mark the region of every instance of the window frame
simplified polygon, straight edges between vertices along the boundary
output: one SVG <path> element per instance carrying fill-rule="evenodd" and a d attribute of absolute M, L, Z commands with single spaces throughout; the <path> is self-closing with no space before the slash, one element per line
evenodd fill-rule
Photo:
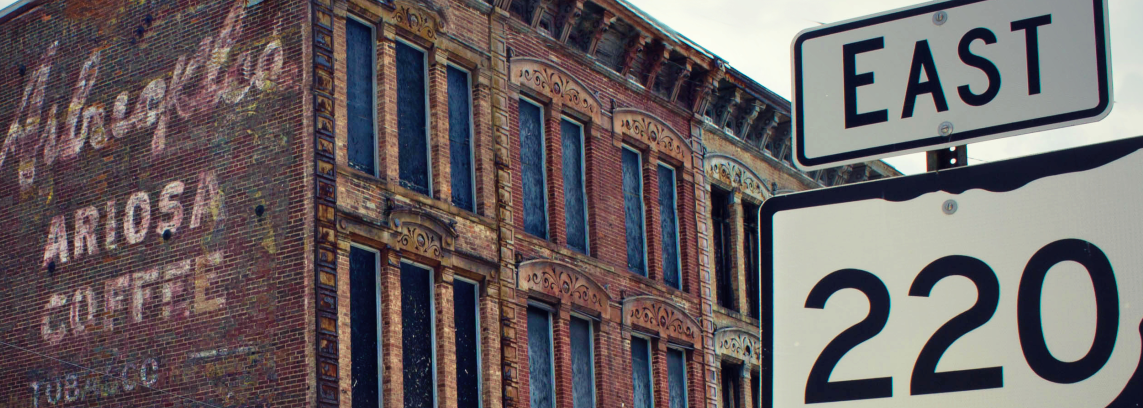
<path fill-rule="evenodd" d="M 670 372 L 669 355 L 672 351 L 676 351 L 682 353 L 683 359 L 683 389 L 682 387 L 684 405 L 686 408 L 690 408 L 689 399 L 689 379 L 687 349 L 682 347 L 671 344 L 668 344 L 668 365 L 667 369 L 668 379 L 668 408 L 670 405 Z"/>
<path fill-rule="evenodd" d="M 477 408 L 483 408 L 483 388 L 482 349 L 480 309 L 480 283 L 474 280 L 462 277 L 458 275 L 454 275 L 454 281 L 457 280 L 474 285 L 474 294 L 476 333 L 477 373 L 477 390 L 479 395 Z M 455 330 L 455 321 L 454 323 L 454 332 Z"/>
<path fill-rule="evenodd" d="M 350 243 L 351 248 L 355 248 L 375 254 L 375 272 L 376 286 L 374 291 L 376 298 L 377 326 L 378 330 L 377 337 L 378 379 L 377 383 L 379 408 L 384 407 L 383 381 L 384 377 L 384 368 L 383 335 L 384 331 L 382 313 L 381 279 L 380 274 L 382 269 L 381 259 L 382 255 L 380 250 L 354 242 Z"/>
<path fill-rule="evenodd" d="M 678 287 L 674 287 L 668 284 L 667 287 L 672 287 L 678 290 L 683 290 L 684 284 L 684 271 L 682 263 L 681 242 L 682 235 L 681 232 L 681 226 L 679 222 L 679 208 L 680 204 L 678 191 L 679 187 L 678 178 L 678 169 L 669 163 L 659 160 L 657 165 L 669 169 L 672 175 L 672 183 L 674 186 L 673 192 L 675 205 L 673 211 L 675 219 L 675 232 L 676 260 L 679 276 Z M 665 275 L 664 273 L 664 284 L 665 282 Z M 662 203 L 660 202 L 660 208 Z"/>
<path fill-rule="evenodd" d="M 596 320 L 589 316 L 580 313 L 572 312 L 568 321 L 569 333 L 570 331 L 571 319 L 580 319 L 587 323 L 589 330 L 589 340 L 588 344 L 591 358 L 590 367 L 591 371 L 592 407 L 599 408 L 596 376 L 596 367 L 595 339 L 596 333 L 595 324 Z M 572 404 L 574 408 L 574 377 L 573 375 Z M 569 353 L 569 366 L 571 357 Z"/>
<path fill-rule="evenodd" d="M 589 206 L 588 197 L 586 191 L 587 182 L 586 175 L 586 152 L 587 148 L 586 143 L 585 127 L 583 123 L 565 113 L 561 113 L 561 121 L 565 120 L 579 127 L 580 149 L 580 166 L 581 190 L 584 206 L 583 214 L 585 241 L 585 255 L 592 256 L 591 245 L 591 232 L 589 218 Z M 561 145 L 561 159 L 563 153 Z"/>
<path fill-rule="evenodd" d="M 548 173 L 547 168 L 548 156 L 547 158 L 546 121 L 547 107 L 544 105 L 521 93 L 519 100 L 526 103 L 536 106 L 540 111 L 540 131 L 539 136 L 541 143 L 541 161 L 540 166 L 543 185 L 544 213 L 545 237 L 540 237 L 527 232 L 526 223 L 522 226 L 526 234 L 541 238 L 546 241 L 550 241 L 552 236 L 550 216 L 549 183 L 547 179 Z M 523 196 L 523 172 L 521 168 L 521 193 Z M 519 129 L 519 119 L 521 114 L 517 108 L 517 126 Z M 522 207 L 522 218 L 526 213 L 526 209 Z M 517 138 L 518 142 L 522 142 L 518 131 Z M 522 196 L 521 205 L 526 205 Z M 522 147 L 517 150 L 522 152 Z M 522 159 L 521 166 L 523 166 Z"/>
<path fill-rule="evenodd" d="M 377 29 L 376 24 L 370 22 L 351 13 L 347 13 L 347 18 L 352 20 L 369 28 L 373 39 L 371 61 L 372 59 L 372 72 L 373 92 L 371 96 L 372 105 L 373 129 L 373 171 L 371 175 L 374 177 L 380 177 L 380 134 L 378 124 L 378 110 L 379 106 L 377 94 L 379 88 L 378 83 L 378 64 Z M 347 162 L 349 161 L 347 153 Z"/>
<path fill-rule="evenodd" d="M 427 196 L 434 199 L 434 190 L 433 179 L 434 175 L 432 153 L 432 122 L 430 106 L 431 100 L 431 83 L 429 73 L 430 69 L 428 57 L 429 53 L 427 49 L 418 45 L 414 42 L 397 37 L 395 41 L 421 52 L 423 62 L 424 94 L 425 130 L 425 139 L 426 147 L 425 151 L 427 164 Z M 400 132 L 397 130 L 398 146 L 399 147 Z M 400 176 L 398 173 L 398 184 L 400 184 Z M 400 96 L 398 92 L 397 94 L 398 104 Z M 395 71 L 392 75 L 396 75 Z"/>
<path fill-rule="evenodd" d="M 475 101 L 473 82 L 473 71 L 453 62 L 449 61 L 446 66 L 454 68 L 466 74 L 468 81 L 468 97 L 469 113 L 468 117 L 469 125 L 469 140 L 468 138 L 470 162 L 472 167 L 470 174 L 473 203 L 472 213 L 477 213 L 479 207 L 477 198 L 476 173 L 477 169 L 475 151 L 475 123 L 474 119 Z M 428 149 L 431 155 L 431 142 Z M 452 203 L 452 197 L 449 197 L 449 203 Z M 446 72 L 446 84 L 447 82 L 447 70 Z M 446 99 L 447 97 L 447 87 L 446 89 Z M 431 166 L 431 156 L 430 158 L 430 168 Z M 450 167 L 450 175 L 452 170 Z M 428 85 L 428 80 L 425 84 Z"/>
<path fill-rule="evenodd" d="M 526 308 L 533 308 L 545 312 L 548 317 L 548 326 L 549 346 L 548 351 L 550 362 L 551 394 L 553 398 L 553 406 L 559 408 L 558 404 L 554 399 L 558 396 L 557 391 L 555 371 L 556 367 L 556 360 L 554 354 L 555 343 L 554 334 L 555 317 L 559 315 L 551 306 L 541 303 L 529 300 L 526 305 Z M 529 385 L 533 384 L 529 373 Z"/>
<path fill-rule="evenodd" d="M 632 339 L 638 338 L 647 342 L 647 372 L 650 380 L 648 384 L 651 398 L 649 400 L 651 406 L 647 408 L 655 408 L 655 387 L 654 364 L 653 360 L 654 352 L 654 345 L 652 337 L 639 332 L 633 331 L 631 335 Z M 634 394 L 634 382 L 632 385 L 633 408 L 639 408 L 634 406 L 635 405 Z M 634 360 L 632 355 L 632 375 L 634 375 Z"/>
<path fill-rule="evenodd" d="M 628 150 L 636 154 L 638 161 L 639 169 L 638 167 L 639 184 L 638 191 L 640 195 L 642 234 L 643 241 L 642 245 L 643 253 L 643 273 L 639 276 L 650 277 L 650 267 L 648 263 L 647 232 L 647 215 L 646 217 L 647 206 L 645 203 L 645 182 L 643 172 L 642 174 L 644 164 L 643 153 L 639 150 L 624 143 L 621 148 Z M 627 266 L 628 272 L 636 273 Z M 620 162 L 622 168 L 622 158 Z M 627 210 L 624 207 L 624 212 Z"/>
<path fill-rule="evenodd" d="M 432 407 L 438 407 L 438 368 L 436 318 L 436 293 L 435 289 L 436 281 L 436 270 L 431 266 L 406 258 L 401 260 L 400 264 L 408 264 L 422 269 L 429 274 L 430 316 L 430 330 L 432 345 L 432 374 L 433 378 Z M 402 315 L 402 327 L 405 327 Z M 404 358 L 402 349 L 402 362 Z M 402 310 L 405 308 L 402 303 Z"/>

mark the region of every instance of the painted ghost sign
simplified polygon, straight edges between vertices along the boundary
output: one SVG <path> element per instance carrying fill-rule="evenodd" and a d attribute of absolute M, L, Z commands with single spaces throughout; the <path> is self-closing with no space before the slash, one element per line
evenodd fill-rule
<path fill-rule="evenodd" d="M 301 364 L 302 357 L 273 350 L 304 348 L 304 270 L 305 126 L 302 106 L 304 10 L 291 2 L 269 0 L 247 8 L 245 1 L 117 2 L 110 0 L 46 1 L 0 18 L 0 159 L 0 338 L 0 406 L 171 406 L 199 400 L 216 406 L 259 405 L 301 406 L 307 393 L 301 373 L 279 373 L 276 367 Z M 219 350 L 246 350 L 207 365 L 202 356 Z"/>

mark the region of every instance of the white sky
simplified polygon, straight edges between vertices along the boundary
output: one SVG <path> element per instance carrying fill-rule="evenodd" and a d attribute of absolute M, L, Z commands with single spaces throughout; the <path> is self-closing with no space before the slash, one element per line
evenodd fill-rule
<path fill-rule="evenodd" d="M 790 41 L 799 31 L 823 23 L 829 23 L 924 2 L 909 0 L 629 0 L 645 11 L 721 57 L 734 67 L 780 95 L 790 98 Z M 1102 122 L 969 145 L 969 165 L 1128 137 L 1143 135 L 1143 26 L 1134 25 L 1143 13 L 1143 0 L 1109 0 L 1112 45 L 1114 104 L 1111 114 Z M 925 171 L 925 159 L 923 153 L 885 159 L 907 175 Z M 0 9 L 10 4 L 15 0 L 0 0 Z"/>

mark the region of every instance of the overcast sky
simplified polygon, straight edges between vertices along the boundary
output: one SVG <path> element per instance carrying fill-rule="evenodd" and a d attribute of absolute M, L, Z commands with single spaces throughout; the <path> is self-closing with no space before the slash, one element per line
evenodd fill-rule
<path fill-rule="evenodd" d="M 924 2 L 907 0 L 628 0 L 691 39 L 717 54 L 734 67 L 780 95 L 790 99 L 790 41 L 799 31 L 823 23 L 829 23 Z M 969 145 L 969 165 L 1122 138 L 1143 135 L 1143 26 L 1136 25 L 1143 12 L 1143 0 L 1109 0 L 1112 45 L 1114 104 L 1111 114 L 1102 122 Z M 926 170 L 923 153 L 885 159 L 907 175 Z M 1 9 L 15 0 L 0 0 Z"/>

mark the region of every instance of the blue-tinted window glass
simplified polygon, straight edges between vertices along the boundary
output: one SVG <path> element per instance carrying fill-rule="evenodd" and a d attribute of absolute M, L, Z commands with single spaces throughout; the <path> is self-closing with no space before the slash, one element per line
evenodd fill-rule
<path fill-rule="evenodd" d="M 542 131 L 543 123 L 543 113 L 540 107 L 522 100 L 519 103 L 519 116 L 521 169 L 525 232 L 535 236 L 547 239 L 548 233 L 546 195 L 546 184 L 544 176 L 544 144 Z"/>
<path fill-rule="evenodd" d="M 743 202 L 744 222 L 744 251 L 746 271 L 746 287 L 748 307 L 748 316 L 756 319 L 760 318 L 760 252 L 758 215 L 759 207 Z"/>
<path fill-rule="evenodd" d="M 631 341 L 632 374 L 633 378 L 634 408 L 653 408 L 653 399 L 651 373 L 650 349 L 648 340 L 634 336 Z"/>
<path fill-rule="evenodd" d="M 660 164 L 658 170 L 660 218 L 663 268 L 663 274 L 665 283 L 677 289 L 682 289 L 680 272 L 679 257 L 676 181 L 674 169 Z"/>
<path fill-rule="evenodd" d="M 378 328 L 377 277 L 377 253 L 351 246 L 350 253 L 350 288 L 352 365 L 351 370 L 354 385 L 352 391 L 353 408 L 367 407 L 374 408 L 378 407 L 380 378 L 378 352 L 379 332 Z"/>
<path fill-rule="evenodd" d="M 669 400 L 670 408 L 687 408 L 687 386 L 685 352 L 677 349 L 668 349 L 668 374 Z"/>
<path fill-rule="evenodd" d="M 430 196 L 430 168 L 428 156 L 427 129 L 426 81 L 425 74 L 426 65 L 424 52 L 397 41 L 396 54 L 397 74 L 399 174 L 400 184 L 404 187 Z"/>
<path fill-rule="evenodd" d="M 533 307 L 529 307 L 527 312 L 528 326 L 528 348 L 530 395 L 530 408 L 555 408 L 554 383 L 553 373 L 551 328 L 550 313 Z"/>
<path fill-rule="evenodd" d="M 583 146 L 582 127 L 572 122 L 562 119 L 561 124 L 562 152 L 562 165 L 565 206 L 565 218 L 567 233 L 567 242 L 569 247 L 586 254 L 588 241 L 587 234 L 587 219 L 583 169 Z"/>
<path fill-rule="evenodd" d="M 375 132 L 374 75 L 375 71 L 374 58 L 375 54 L 373 33 L 370 27 L 351 19 L 346 19 L 346 39 L 347 43 L 346 58 L 347 70 L 346 74 L 348 150 L 349 166 L 370 174 L 374 174 L 376 153 L 375 140 Z"/>
<path fill-rule="evenodd" d="M 570 335 L 573 393 L 573 408 L 595 408 L 595 400 L 592 336 L 591 322 L 573 316 L 570 320 Z"/>
<path fill-rule="evenodd" d="M 433 322 L 432 293 L 432 271 L 412 264 L 402 263 L 401 268 L 402 347 L 404 408 L 433 408 L 435 386 L 433 352 L 435 345 L 432 328 Z"/>
<path fill-rule="evenodd" d="M 471 130 L 471 91 L 468 73 L 452 67 L 447 67 L 448 81 L 449 129 L 452 202 L 456 206 L 475 213 L 475 205 L 473 185 L 473 174 Z"/>
<path fill-rule="evenodd" d="M 629 270 L 643 276 L 647 276 L 644 246 L 645 245 L 641 161 L 638 154 L 628 149 L 622 149 L 622 185 L 624 197 L 627 255 L 627 266 Z"/>
<path fill-rule="evenodd" d="M 478 408 L 480 403 L 479 372 L 479 355 L 480 349 L 478 341 L 479 331 L 478 323 L 477 288 L 475 284 L 457 279 L 453 283 L 454 321 L 455 327 L 456 372 L 457 390 L 457 407 L 462 408 Z"/>

